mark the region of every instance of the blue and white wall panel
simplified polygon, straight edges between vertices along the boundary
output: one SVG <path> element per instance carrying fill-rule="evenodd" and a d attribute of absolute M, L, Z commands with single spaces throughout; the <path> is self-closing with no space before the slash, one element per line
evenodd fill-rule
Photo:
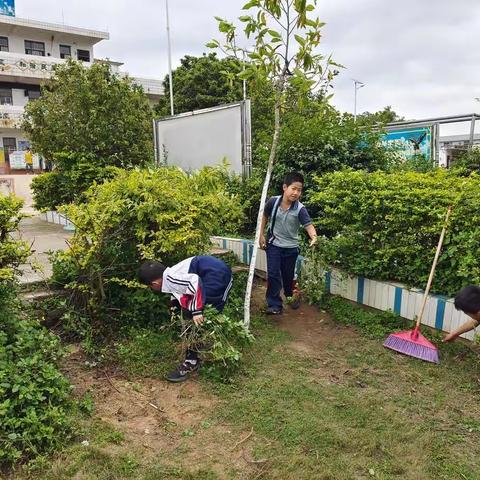
<path fill-rule="evenodd" d="M 348 275 L 334 267 L 330 271 L 318 273 L 325 278 L 326 288 L 330 293 L 364 305 L 384 311 L 392 311 L 407 319 L 414 320 L 420 309 L 423 298 L 423 291 L 418 289 L 410 289 L 398 283 L 378 281 L 362 277 L 357 277 Z M 425 308 L 422 323 L 430 327 L 443 331 L 452 331 L 468 319 L 464 313 L 456 310 L 452 300 L 442 296 L 430 295 Z M 252 242 L 240 239 L 212 237 L 212 243 L 218 247 L 231 250 L 243 264 L 250 264 Z M 256 269 L 266 272 L 266 256 L 264 250 L 258 250 Z M 475 333 L 469 332 L 461 337 L 473 340 Z M 301 257 L 298 266 L 304 261 Z"/>

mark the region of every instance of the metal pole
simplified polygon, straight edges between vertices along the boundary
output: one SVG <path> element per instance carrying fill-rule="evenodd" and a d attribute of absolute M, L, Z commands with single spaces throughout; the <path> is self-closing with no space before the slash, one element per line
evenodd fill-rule
<path fill-rule="evenodd" d="M 245 78 L 243 81 L 243 100 L 246 101 L 247 97 L 247 84 Z M 242 70 L 244 73 L 245 69 L 245 52 L 243 52 L 243 61 Z"/>
<path fill-rule="evenodd" d="M 470 135 L 469 142 L 470 148 L 472 148 L 474 144 L 475 123 L 476 120 L 474 115 L 473 117 L 472 115 L 470 131 Z"/>
<path fill-rule="evenodd" d="M 171 54 L 171 45 L 170 32 L 169 11 L 168 0 L 166 0 L 166 12 L 167 30 L 168 52 L 168 56 L 169 78 L 170 100 L 170 104 L 171 114 L 173 117 L 174 113 L 173 89 L 172 67 Z"/>
<path fill-rule="evenodd" d="M 354 122 L 356 122 L 357 112 L 357 84 L 355 80 L 354 85 Z"/>
<path fill-rule="evenodd" d="M 363 82 L 353 79 L 354 83 L 354 122 L 356 122 L 357 114 L 357 93 L 358 89 L 359 89 L 365 86 L 365 85 Z"/>

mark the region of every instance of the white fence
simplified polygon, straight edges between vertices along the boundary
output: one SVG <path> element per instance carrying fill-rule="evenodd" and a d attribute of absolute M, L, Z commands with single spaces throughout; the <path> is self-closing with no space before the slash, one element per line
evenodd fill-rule
<path fill-rule="evenodd" d="M 418 289 L 410 289 L 398 283 L 371 280 L 363 277 L 350 276 L 337 269 L 331 269 L 330 271 L 318 273 L 324 276 L 327 291 L 357 303 L 384 311 L 392 311 L 407 319 L 413 320 L 418 312 L 423 298 L 423 291 Z M 455 329 L 469 318 L 464 313 L 456 310 L 452 299 L 443 296 L 429 295 L 423 318 L 423 324 L 441 331 L 450 331 Z M 212 237 L 213 245 L 232 251 L 242 263 L 249 264 L 253 247 L 253 242 L 247 240 L 221 237 Z M 256 268 L 261 271 L 266 272 L 266 253 L 261 249 L 257 255 Z M 472 331 L 461 336 L 472 341 L 476 334 Z M 303 258 L 299 257 L 297 269 L 301 268 Z"/>
<path fill-rule="evenodd" d="M 47 222 L 64 226 L 68 226 L 70 228 L 74 229 L 74 226 L 72 222 L 64 215 L 56 211 L 48 211 L 43 214 L 43 219 Z"/>

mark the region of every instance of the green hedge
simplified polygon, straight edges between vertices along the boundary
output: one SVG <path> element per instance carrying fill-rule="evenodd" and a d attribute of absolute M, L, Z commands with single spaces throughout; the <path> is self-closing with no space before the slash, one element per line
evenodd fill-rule
<path fill-rule="evenodd" d="M 309 203 L 317 213 L 315 223 L 326 239 L 321 245 L 321 253 L 327 263 L 340 267 L 350 273 L 383 280 L 396 280 L 411 286 L 423 287 L 426 283 L 448 205 L 454 203 L 462 191 L 460 202 L 455 206 L 433 285 L 433 292 L 453 295 L 463 286 L 470 283 L 480 283 L 480 178 L 474 174 L 466 179 L 439 169 L 429 173 L 402 172 L 394 173 L 353 171 L 335 172 L 316 179 L 314 188 L 308 199 Z"/>
<path fill-rule="evenodd" d="M 242 216 L 242 210 L 237 197 L 225 192 L 224 173 L 220 169 L 206 168 L 193 175 L 188 175 L 177 168 L 163 168 L 152 170 L 146 169 L 120 172 L 114 179 L 93 187 L 86 194 L 86 203 L 66 205 L 63 210 L 76 226 L 76 231 L 70 242 L 71 247 L 68 251 L 58 254 L 54 260 L 54 279 L 61 283 L 68 283 L 75 292 L 75 309 L 104 326 L 158 320 L 166 311 L 166 296 L 158 296 L 146 289 L 139 288 L 136 280 L 138 267 L 143 258 L 151 258 L 162 261 L 169 266 L 186 258 L 209 250 L 211 235 L 235 230 Z M 95 327 L 95 336 L 101 336 L 102 332 Z"/>

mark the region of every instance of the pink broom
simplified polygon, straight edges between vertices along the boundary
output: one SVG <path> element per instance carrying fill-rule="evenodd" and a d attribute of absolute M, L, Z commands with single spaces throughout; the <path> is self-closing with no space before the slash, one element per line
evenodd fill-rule
<path fill-rule="evenodd" d="M 391 334 L 386 340 L 383 345 L 388 348 L 407 355 L 418 358 L 422 360 L 439 364 L 439 356 L 437 347 L 425 338 L 420 332 L 420 326 L 438 260 L 442 246 L 449 218 L 451 213 L 452 207 L 450 206 L 447 211 L 444 225 L 442 230 L 425 291 L 420 311 L 416 321 L 416 325 L 413 330 L 395 333 Z"/>

